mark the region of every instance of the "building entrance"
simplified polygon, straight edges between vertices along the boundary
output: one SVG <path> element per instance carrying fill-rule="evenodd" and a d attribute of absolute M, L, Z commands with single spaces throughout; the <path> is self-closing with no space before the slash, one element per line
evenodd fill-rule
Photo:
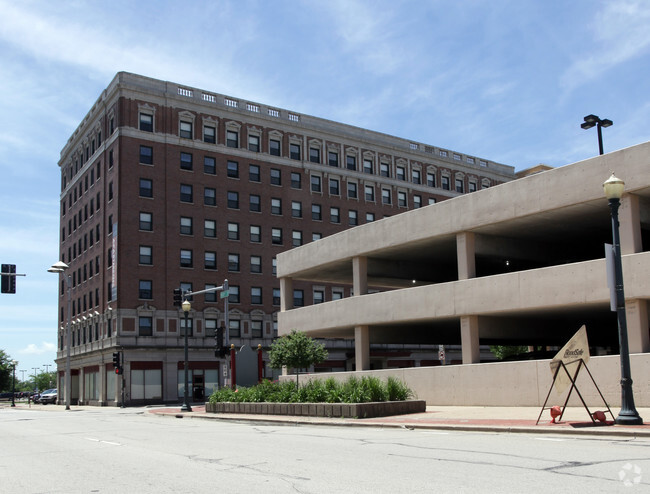
<path fill-rule="evenodd" d="M 192 398 L 194 402 L 201 402 L 205 401 L 205 392 L 204 375 L 198 375 L 194 374 L 192 377 Z"/>

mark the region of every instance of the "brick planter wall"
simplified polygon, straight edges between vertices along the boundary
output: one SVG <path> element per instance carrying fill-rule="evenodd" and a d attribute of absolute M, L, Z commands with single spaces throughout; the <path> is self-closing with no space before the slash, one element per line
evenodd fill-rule
<path fill-rule="evenodd" d="M 228 402 L 206 403 L 206 413 L 252 414 L 271 415 L 288 415 L 322 417 L 367 418 L 425 412 L 427 403 L 423 400 L 408 400 L 406 401 L 379 402 L 344 404 L 346 403 L 234 403 Z"/>

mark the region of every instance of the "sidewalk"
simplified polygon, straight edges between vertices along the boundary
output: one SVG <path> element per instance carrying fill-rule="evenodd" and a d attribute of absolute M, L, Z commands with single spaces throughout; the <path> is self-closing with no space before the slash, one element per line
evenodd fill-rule
<path fill-rule="evenodd" d="M 644 420 L 644 425 L 626 426 L 612 424 L 612 417 L 607 413 L 608 423 L 592 422 L 584 408 L 578 407 L 566 409 L 561 423 L 552 424 L 549 410 L 544 411 L 538 425 L 535 424 L 542 408 L 524 407 L 475 407 L 429 406 L 424 413 L 365 419 L 324 418 L 320 417 L 239 414 L 214 414 L 205 412 L 205 406 L 192 406 L 192 412 L 181 412 L 179 407 L 152 408 L 147 411 L 151 414 L 179 418 L 191 418 L 274 424 L 295 425 L 364 426 L 394 428 L 523 433 L 550 434 L 593 435 L 603 436 L 650 437 L 650 408 L 637 408 L 638 413 Z M 619 409 L 612 409 L 612 413 L 617 416 Z"/>

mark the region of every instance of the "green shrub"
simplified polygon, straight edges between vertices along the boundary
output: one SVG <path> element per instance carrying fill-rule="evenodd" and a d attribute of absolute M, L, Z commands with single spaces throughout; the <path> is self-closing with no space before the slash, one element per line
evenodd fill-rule
<path fill-rule="evenodd" d="M 342 383 L 331 377 L 324 381 L 320 379 L 314 379 L 299 387 L 293 381 L 275 382 L 265 380 L 256 386 L 248 387 L 240 387 L 236 390 L 225 387 L 214 392 L 210 397 L 210 403 L 225 402 L 269 402 L 292 403 L 358 403 L 407 400 L 413 396 L 412 390 L 404 383 L 390 376 L 386 382 L 376 377 L 365 376 L 360 379 L 352 376 Z"/>

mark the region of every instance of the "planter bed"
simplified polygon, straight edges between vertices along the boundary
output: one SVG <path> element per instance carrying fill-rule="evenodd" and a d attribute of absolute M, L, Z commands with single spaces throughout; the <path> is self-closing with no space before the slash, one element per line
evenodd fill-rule
<path fill-rule="evenodd" d="M 421 413 L 426 411 L 426 400 L 407 400 L 401 401 L 358 403 L 274 403 L 228 402 L 206 403 L 206 413 L 239 414 L 284 415 L 321 417 L 370 418 L 415 413 Z"/>

